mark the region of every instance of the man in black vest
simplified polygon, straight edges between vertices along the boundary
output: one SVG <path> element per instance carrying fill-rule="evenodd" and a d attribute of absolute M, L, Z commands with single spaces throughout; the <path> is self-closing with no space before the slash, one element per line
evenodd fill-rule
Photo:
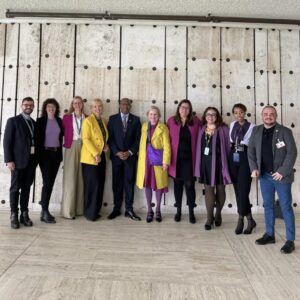
<path fill-rule="evenodd" d="M 108 126 L 109 136 L 109 144 L 111 153 L 112 169 L 112 180 L 114 200 L 114 207 L 112 212 L 108 217 L 110 220 L 120 216 L 124 190 L 125 192 L 125 217 L 128 217 L 134 220 L 140 220 L 140 217 L 136 215 L 133 209 L 134 188 L 135 182 L 136 169 L 137 155 L 141 133 L 141 128 L 140 119 L 136 116 L 130 113 L 131 105 L 131 101 L 127 98 L 120 99 L 120 113 L 114 115 L 109 118 Z"/>
<path fill-rule="evenodd" d="M 29 217 L 28 212 L 28 207 L 30 188 L 33 182 L 37 161 L 35 147 L 35 129 L 36 123 L 30 116 L 34 108 L 34 101 L 31 97 L 27 97 L 22 100 L 21 110 L 22 108 L 22 113 L 14 117 L 8 119 L 5 130 L 3 143 L 4 147 L 4 161 L 11 172 L 10 201 L 11 213 L 11 228 L 18 229 L 21 223 L 25 226 L 33 226 L 32 222 Z M 20 200 L 20 207 L 21 213 L 19 222 L 18 212 L 19 198 Z"/>

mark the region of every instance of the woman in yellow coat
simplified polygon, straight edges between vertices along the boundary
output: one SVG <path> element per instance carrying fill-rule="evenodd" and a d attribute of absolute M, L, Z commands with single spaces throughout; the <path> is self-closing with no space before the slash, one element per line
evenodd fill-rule
<path fill-rule="evenodd" d="M 102 204 L 105 179 L 106 159 L 105 154 L 108 150 L 107 139 L 108 141 L 108 132 L 105 119 L 101 116 L 103 111 L 103 102 L 99 99 L 94 99 L 91 104 L 91 115 L 84 119 L 82 127 L 82 141 L 81 158 L 84 188 L 84 214 L 87 219 L 91 221 L 95 221 L 99 218 L 99 214 Z"/>
<path fill-rule="evenodd" d="M 153 221 L 154 213 L 152 209 L 152 191 L 155 191 L 156 195 L 156 219 L 159 223 L 162 221 L 161 212 L 160 210 L 162 194 L 168 192 L 168 175 L 167 171 L 170 164 L 171 152 L 170 148 L 169 133 L 167 126 L 160 122 L 159 120 L 161 116 L 159 108 L 155 106 L 151 106 L 147 113 L 148 122 L 143 123 L 140 143 L 136 184 L 140 189 L 145 188 L 145 192 L 146 196 L 148 209 L 147 218 L 148 223 Z"/>

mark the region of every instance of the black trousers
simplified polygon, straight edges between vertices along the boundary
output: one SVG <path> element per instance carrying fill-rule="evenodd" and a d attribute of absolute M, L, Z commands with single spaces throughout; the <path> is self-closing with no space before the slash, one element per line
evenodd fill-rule
<path fill-rule="evenodd" d="M 178 210 L 181 211 L 182 201 L 183 191 L 183 187 L 185 187 L 186 194 L 187 200 L 187 204 L 190 208 L 194 208 L 195 204 L 196 193 L 195 192 L 195 179 L 193 178 L 189 180 L 182 180 L 174 178 L 174 193 L 176 204 Z"/>
<path fill-rule="evenodd" d="M 112 162 L 112 185 L 114 200 L 114 211 L 120 211 L 121 209 L 123 197 L 125 191 L 125 207 L 126 211 L 132 211 L 133 209 L 134 194 L 134 190 L 136 170 L 136 158 L 129 158 L 125 161 L 117 162 Z"/>
<path fill-rule="evenodd" d="M 29 210 L 28 209 L 29 197 L 30 193 L 30 189 L 34 179 L 35 171 L 37 163 L 35 156 L 31 155 L 27 167 L 23 169 L 16 169 L 11 172 L 10 200 L 10 204 L 11 212 L 18 213 L 18 209 L 19 197 L 20 199 L 20 208 L 21 212 Z"/>
<path fill-rule="evenodd" d="M 93 221 L 97 219 L 102 206 L 104 188 L 105 178 L 105 172 L 106 166 L 105 155 L 101 155 L 101 162 L 97 165 L 91 165 L 82 163 L 82 167 L 84 188 L 84 214 L 87 219 Z"/>
<path fill-rule="evenodd" d="M 233 161 L 233 156 L 234 150 L 231 150 L 230 154 L 229 163 L 229 167 L 230 173 L 234 188 L 237 204 L 238 212 L 240 216 L 245 216 L 251 213 L 251 208 L 249 196 L 251 185 L 252 178 L 251 177 L 247 154 L 247 149 L 243 152 L 239 152 L 240 156 L 240 162 L 238 163 Z"/>
<path fill-rule="evenodd" d="M 43 210 L 48 210 L 50 200 L 55 180 L 58 172 L 61 159 L 61 157 L 58 151 L 56 151 L 44 150 L 39 161 L 39 163 L 42 175 L 43 183 L 41 198 L 40 204 L 41 204 Z"/>

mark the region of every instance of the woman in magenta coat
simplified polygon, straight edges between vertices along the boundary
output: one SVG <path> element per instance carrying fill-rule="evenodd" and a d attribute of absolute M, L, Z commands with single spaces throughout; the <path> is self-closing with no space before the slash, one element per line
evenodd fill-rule
<path fill-rule="evenodd" d="M 85 116 L 84 112 L 84 106 L 82 98 L 76 95 L 73 99 L 68 113 L 64 115 L 62 123 L 64 130 L 64 143 L 63 145 L 65 149 L 64 154 L 63 192 L 61 211 L 63 217 L 70 219 L 75 219 L 76 215 L 83 215 L 83 188 L 82 169 L 80 163 L 80 155 L 82 143 L 81 136 L 82 123 Z"/>
<path fill-rule="evenodd" d="M 173 177 L 174 181 L 174 193 L 177 210 L 174 220 L 178 223 L 181 219 L 181 213 L 183 189 L 185 187 L 187 202 L 189 209 L 189 220 L 193 225 L 196 221 L 194 214 L 195 200 L 196 195 L 195 190 L 195 186 L 194 169 L 196 157 L 196 144 L 198 133 L 200 126 L 200 120 L 195 116 L 193 116 L 193 111 L 191 102 L 185 98 L 179 104 L 175 116 L 169 118 L 167 124 L 170 133 L 171 153 L 171 163 L 169 167 L 169 175 Z"/>

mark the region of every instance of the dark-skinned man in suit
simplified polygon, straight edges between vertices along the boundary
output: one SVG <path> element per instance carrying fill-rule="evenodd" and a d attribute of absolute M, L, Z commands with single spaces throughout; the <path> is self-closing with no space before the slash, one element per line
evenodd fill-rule
<path fill-rule="evenodd" d="M 109 140 L 109 146 L 111 151 L 112 171 L 112 186 L 114 198 L 114 209 L 108 217 L 108 219 L 114 219 L 121 215 L 121 209 L 124 191 L 125 193 L 125 217 L 128 217 L 134 220 L 141 220 L 141 218 L 135 214 L 133 208 L 134 190 L 136 170 L 137 155 L 141 133 L 141 126 L 139 117 L 136 116 L 130 113 L 131 105 L 131 100 L 127 98 L 120 99 L 120 112 L 110 117 L 108 122 Z"/>

